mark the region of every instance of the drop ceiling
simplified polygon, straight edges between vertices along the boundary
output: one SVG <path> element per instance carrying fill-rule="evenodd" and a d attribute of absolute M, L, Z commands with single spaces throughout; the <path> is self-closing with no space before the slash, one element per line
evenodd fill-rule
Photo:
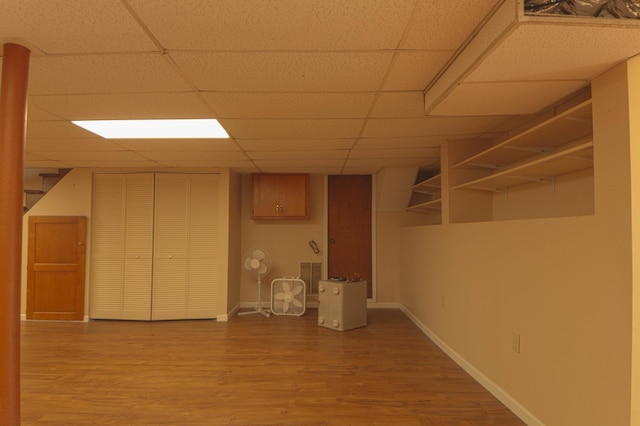
<path fill-rule="evenodd" d="M 303 0 L 3 0 L 0 4 L 0 43 L 15 42 L 31 48 L 28 119 L 25 168 L 107 167 L 112 168 L 232 168 L 239 172 L 304 172 L 326 174 L 374 174 L 386 167 L 439 167 L 439 146 L 447 139 L 495 139 L 551 105 L 589 86 L 589 80 L 640 51 L 640 29 L 635 21 L 594 18 L 524 16 L 521 0 Z M 105 140 L 72 125 L 70 120 L 148 118 L 203 118 L 216 117 L 232 137 L 226 140 Z"/>

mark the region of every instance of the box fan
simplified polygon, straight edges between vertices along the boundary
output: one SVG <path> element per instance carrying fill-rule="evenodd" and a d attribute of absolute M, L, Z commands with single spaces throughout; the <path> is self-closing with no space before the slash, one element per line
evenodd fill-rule
<path fill-rule="evenodd" d="M 276 315 L 285 315 L 300 316 L 304 314 L 306 307 L 306 285 L 304 281 L 298 278 L 279 278 L 272 281 L 271 298 L 271 312 Z"/>

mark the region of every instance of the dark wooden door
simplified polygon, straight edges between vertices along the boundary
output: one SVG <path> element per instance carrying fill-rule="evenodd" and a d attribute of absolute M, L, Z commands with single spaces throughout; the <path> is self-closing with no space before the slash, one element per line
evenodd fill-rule
<path fill-rule="evenodd" d="M 368 297 L 372 296 L 372 186 L 371 175 L 347 175 L 343 176 L 328 176 L 328 277 L 345 277 L 350 279 L 357 275 L 367 282 L 367 291 Z"/>
<path fill-rule="evenodd" d="M 30 216 L 29 221 L 28 264 L 27 269 L 27 318 L 45 320 L 82 320 L 84 315 L 85 257 L 86 217 L 58 217 Z"/>

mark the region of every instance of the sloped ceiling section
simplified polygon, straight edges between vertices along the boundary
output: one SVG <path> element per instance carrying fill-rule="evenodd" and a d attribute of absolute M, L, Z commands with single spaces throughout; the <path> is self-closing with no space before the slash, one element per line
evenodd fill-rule
<path fill-rule="evenodd" d="M 439 116 L 462 116 L 516 114 L 533 114 L 556 101 L 586 87 L 595 76 L 618 63 L 637 54 L 640 43 L 640 21 L 632 19 L 608 19 L 592 17 L 555 16 L 527 14 L 518 2 L 506 1 L 451 63 L 447 70 L 425 91 L 425 110 L 427 114 Z M 587 2 L 570 1 L 561 4 L 576 6 Z"/>

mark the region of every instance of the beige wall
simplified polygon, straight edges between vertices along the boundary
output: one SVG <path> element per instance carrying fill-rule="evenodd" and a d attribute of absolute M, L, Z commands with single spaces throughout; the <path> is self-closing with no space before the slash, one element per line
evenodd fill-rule
<path fill-rule="evenodd" d="M 325 265 L 326 247 L 324 233 L 325 214 L 324 209 L 325 192 L 324 175 L 312 175 L 310 185 L 310 199 L 311 216 L 310 220 L 254 220 L 250 218 L 250 175 L 242 175 L 242 189 L 241 254 L 252 247 L 261 247 L 268 252 L 272 261 L 272 268 L 269 274 L 262 278 L 262 299 L 265 307 L 269 305 L 271 283 L 273 279 L 287 276 L 292 277 L 299 276 L 299 262 L 321 262 Z M 258 293 L 256 279 L 246 273 L 239 262 L 235 267 L 240 271 L 241 281 L 241 302 L 251 304 L 256 304 Z M 314 254 L 308 244 L 309 240 L 315 240 L 321 251 L 318 255 Z"/>
<path fill-rule="evenodd" d="M 410 226 L 402 228 L 400 238 L 400 302 L 414 319 L 482 382 L 532 424 L 561 425 L 625 425 L 630 424 L 632 307 L 631 216 L 631 189 L 629 127 L 626 97 L 626 66 L 621 66 L 593 81 L 593 93 L 595 169 L 594 173 L 595 201 L 587 195 L 576 202 L 595 202 L 595 215 L 556 218 L 449 224 L 438 226 Z M 520 354 L 513 351 L 513 334 L 520 335 Z"/>
<path fill-rule="evenodd" d="M 28 245 L 28 216 L 87 216 L 87 235 L 85 305 L 85 318 L 89 311 L 88 303 L 90 290 L 91 240 L 92 174 L 98 170 L 77 168 L 69 173 L 36 204 L 23 218 L 22 267 L 23 272 L 21 282 L 21 314 L 24 319 L 26 312 L 26 277 Z M 230 250 L 237 248 L 239 237 L 239 224 L 237 219 L 240 211 L 240 203 L 237 194 L 240 187 L 239 176 L 226 169 L 214 171 L 221 174 L 220 185 L 220 209 L 221 229 L 228 231 L 221 237 L 221 242 L 231 249 L 221 257 L 222 266 L 221 280 L 227 280 L 230 284 L 225 294 L 220 295 L 220 303 L 224 305 L 229 301 L 238 303 L 239 287 L 237 270 L 225 267 L 239 258 Z M 233 306 L 227 305 L 219 307 L 229 313 Z"/>
<path fill-rule="evenodd" d="M 87 238 L 86 253 L 87 265 L 86 276 L 89 277 L 89 261 L 91 253 L 91 247 L 90 243 L 91 233 L 90 223 L 91 209 L 92 173 L 91 169 L 75 169 L 70 172 L 33 207 L 23 217 L 22 268 L 23 272 L 22 278 L 21 316 L 26 316 L 26 277 L 28 245 L 28 216 L 87 216 Z M 87 312 L 88 288 L 85 292 L 85 313 Z"/>

